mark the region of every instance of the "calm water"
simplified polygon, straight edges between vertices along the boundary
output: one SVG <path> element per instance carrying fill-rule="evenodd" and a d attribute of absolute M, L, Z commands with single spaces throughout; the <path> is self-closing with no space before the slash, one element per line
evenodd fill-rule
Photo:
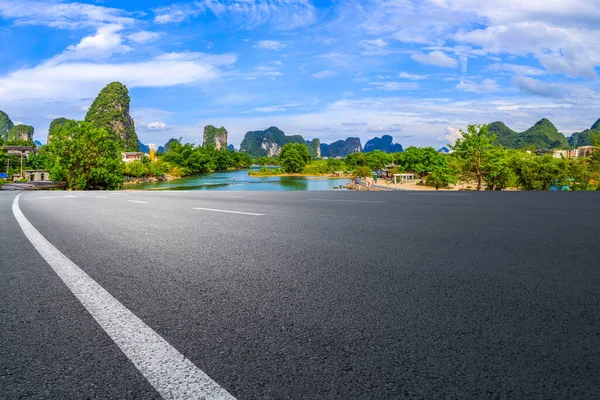
<path fill-rule="evenodd" d="M 126 185 L 125 189 L 164 190 L 239 190 L 243 191 L 252 190 L 270 191 L 272 190 L 285 191 L 298 190 L 302 191 L 317 190 L 331 190 L 336 186 L 344 185 L 350 179 L 330 179 L 318 177 L 280 177 L 276 176 L 264 177 L 255 177 L 247 175 L 249 170 L 239 170 L 237 171 L 218 172 L 206 174 L 202 174 L 191 177 L 170 181 L 146 184 Z"/>

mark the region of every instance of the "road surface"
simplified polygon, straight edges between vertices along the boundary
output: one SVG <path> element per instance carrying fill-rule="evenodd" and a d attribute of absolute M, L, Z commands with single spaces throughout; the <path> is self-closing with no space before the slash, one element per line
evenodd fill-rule
<path fill-rule="evenodd" d="M 290 399 L 507 398 L 600 398 L 600 193 L 330 192 L 138 192 L 37 192 L 0 194 L 0 398 L 117 398 L 121 399 L 186 398 Z"/>

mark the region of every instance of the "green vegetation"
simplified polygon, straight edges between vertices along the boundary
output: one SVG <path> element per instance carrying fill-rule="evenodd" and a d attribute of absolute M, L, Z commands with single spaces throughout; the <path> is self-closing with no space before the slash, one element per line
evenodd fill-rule
<path fill-rule="evenodd" d="M 358 167 L 354 169 L 353 174 L 354 177 L 363 178 L 371 177 L 373 173 L 373 172 L 370 167 L 364 166 L 358 166 Z"/>
<path fill-rule="evenodd" d="M 113 139 L 112 134 L 102 128 L 98 128 L 92 123 L 70 121 L 56 128 L 53 135 L 52 142 L 42 148 L 41 156 L 45 158 L 50 174 L 55 181 L 66 181 L 68 189 L 81 190 L 90 190 L 117 189 L 123 184 L 123 164 L 121 160 L 119 143 Z"/>
<path fill-rule="evenodd" d="M 34 128 L 31 126 L 20 124 L 21 125 L 16 125 L 12 127 L 8 133 L 8 142 L 17 141 L 21 141 L 30 143 L 30 145 L 33 145 L 33 140 Z"/>
<path fill-rule="evenodd" d="M 426 185 L 434 187 L 437 191 L 441 188 L 447 187 L 451 184 L 456 184 L 458 179 L 457 178 L 456 171 L 450 168 L 446 167 L 435 167 L 427 176 L 425 182 Z"/>
<path fill-rule="evenodd" d="M 55 130 L 59 127 L 64 125 L 70 120 L 60 117 L 62 118 L 57 118 L 53 120 L 50 124 L 48 134 L 48 142 L 50 141 L 53 135 Z"/>
<path fill-rule="evenodd" d="M 548 119 L 544 118 L 536 123 L 534 126 L 523 132 L 519 133 L 514 131 L 501 122 L 494 122 L 488 126 L 489 133 L 496 136 L 494 143 L 503 146 L 504 148 L 521 149 L 525 148 L 544 149 L 548 149 L 565 148 L 569 147 L 569 143 L 564 135 L 557 130 L 557 129 Z"/>
<path fill-rule="evenodd" d="M 9 131 L 13 128 L 14 124 L 13 123 L 7 114 L 0 110 L 0 140 L 8 140 L 8 135 Z"/>
<path fill-rule="evenodd" d="M 477 190 L 481 189 L 483 179 L 490 171 L 485 167 L 490 165 L 488 163 L 488 158 L 491 153 L 490 150 L 494 149 L 495 135 L 488 135 L 488 125 L 469 125 L 467 132 L 460 131 L 462 136 L 456 142 L 454 146 L 450 146 L 454 151 L 456 156 L 462 163 L 462 180 L 468 180 L 475 179 L 477 183 Z"/>
<path fill-rule="evenodd" d="M 160 157 L 160 160 L 167 163 L 174 168 L 177 168 L 175 175 L 183 176 L 192 174 L 209 172 L 214 171 L 223 171 L 231 169 L 247 168 L 252 164 L 252 160 L 250 156 L 244 153 L 234 152 L 228 149 L 217 150 L 213 148 L 201 147 L 195 147 L 191 143 L 183 144 L 179 141 L 170 141 L 169 150 Z"/>
<path fill-rule="evenodd" d="M 279 155 L 279 159 L 284 171 L 288 173 L 299 173 L 303 171 L 305 166 L 310 162 L 311 158 L 308 148 L 304 143 L 288 143 L 283 146 Z"/>
<path fill-rule="evenodd" d="M 204 128 L 203 142 L 203 146 L 210 148 L 223 149 L 227 148 L 227 140 L 228 134 L 227 130 L 223 127 L 217 128 L 212 125 L 209 125 Z"/>
<path fill-rule="evenodd" d="M 118 82 L 113 82 L 106 86 L 95 99 L 88 111 L 85 117 L 85 121 L 91 123 L 98 128 L 104 129 L 111 134 L 123 150 L 130 151 L 139 151 L 138 138 L 135 129 L 134 122 L 129 113 L 130 107 L 130 99 L 127 87 Z"/>
<path fill-rule="evenodd" d="M 316 138 L 314 139 L 306 142 L 306 144 L 308 148 L 310 156 L 314 159 L 318 158 L 320 155 L 320 139 Z"/>
<path fill-rule="evenodd" d="M 283 131 L 275 127 L 271 127 L 263 131 L 253 131 L 247 132 L 240 146 L 240 152 L 244 152 L 254 157 L 271 156 L 278 155 L 280 149 L 287 143 L 295 143 L 306 144 L 304 139 L 301 135 L 286 136 Z"/>

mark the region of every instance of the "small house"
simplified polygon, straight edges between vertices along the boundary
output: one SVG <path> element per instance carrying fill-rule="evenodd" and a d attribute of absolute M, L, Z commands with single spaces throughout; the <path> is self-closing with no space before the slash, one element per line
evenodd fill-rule
<path fill-rule="evenodd" d="M 143 159 L 144 154 L 141 152 L 122 152 L 122 161 L 126 163 L 127 163 L 135 161 L 139 161 Z"/>

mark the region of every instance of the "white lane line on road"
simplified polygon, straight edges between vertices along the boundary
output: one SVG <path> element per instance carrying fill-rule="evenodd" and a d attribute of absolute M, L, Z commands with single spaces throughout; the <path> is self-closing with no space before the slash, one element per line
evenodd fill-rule
<path fill-rule="evenodd" d="M 228 198 L 244 198 L 247 196 L 239 195 L 211 195 L 213 196 L 208 196 L 208 198 L 211 197 Z"/>
<path fill-rule="evenodd" d="M 219 209 L 205 208 L 194 208 L 194 210 L 198 210 L 216 212 L 224 213 L 239 214 L 243 215 L 260 216 L 264 216 L 264 214 L 258 213 L 245 212 L 226 210 Z"/>
<path fill-rule="evenodd" d="M 120 193 L 118 193 L 112 192 L 108 194 L 113 195 L 124 195 L 126 194 Z"/>
<path fill-rule="evenodd" d="M 102 199 L 106 199 L 108 197 L 102 196 L 95 196 L 98 198 Z"/>
<path fill-rule="evenodd" d="M 41 235 L 22 213 L 19 206 L 20 193 L 15 199 L 12 206 L 13 214 L 30 242 L 87 310 L 162 397 L 166 399 L 235 399 L 225 389 L 221 387 L 123 305 Z"/>
<path fill-rule="evenodd" d="M 145 201 L 131 200 L 126 200 L 129 202 L 141 204 L 147 204 L 149 203 Z"/>
<path fill-rule="evenodd" d="M 67 198 L 76 198 L 79 196 L 71 195 L 64 195 L 62 196 L 52 196 L 36 197 L 36 199 L 50 199 Z"/>
<path fill-rule="evenodd" d="M 310 198 L 306 200 L 313 201 L 317 201 L 336 202 L 344 202 L 363 203 L 385 203 L 385 201 L 381 201 L 363 200 L 354 200 L 334 199 L 326 199 Z"/>

